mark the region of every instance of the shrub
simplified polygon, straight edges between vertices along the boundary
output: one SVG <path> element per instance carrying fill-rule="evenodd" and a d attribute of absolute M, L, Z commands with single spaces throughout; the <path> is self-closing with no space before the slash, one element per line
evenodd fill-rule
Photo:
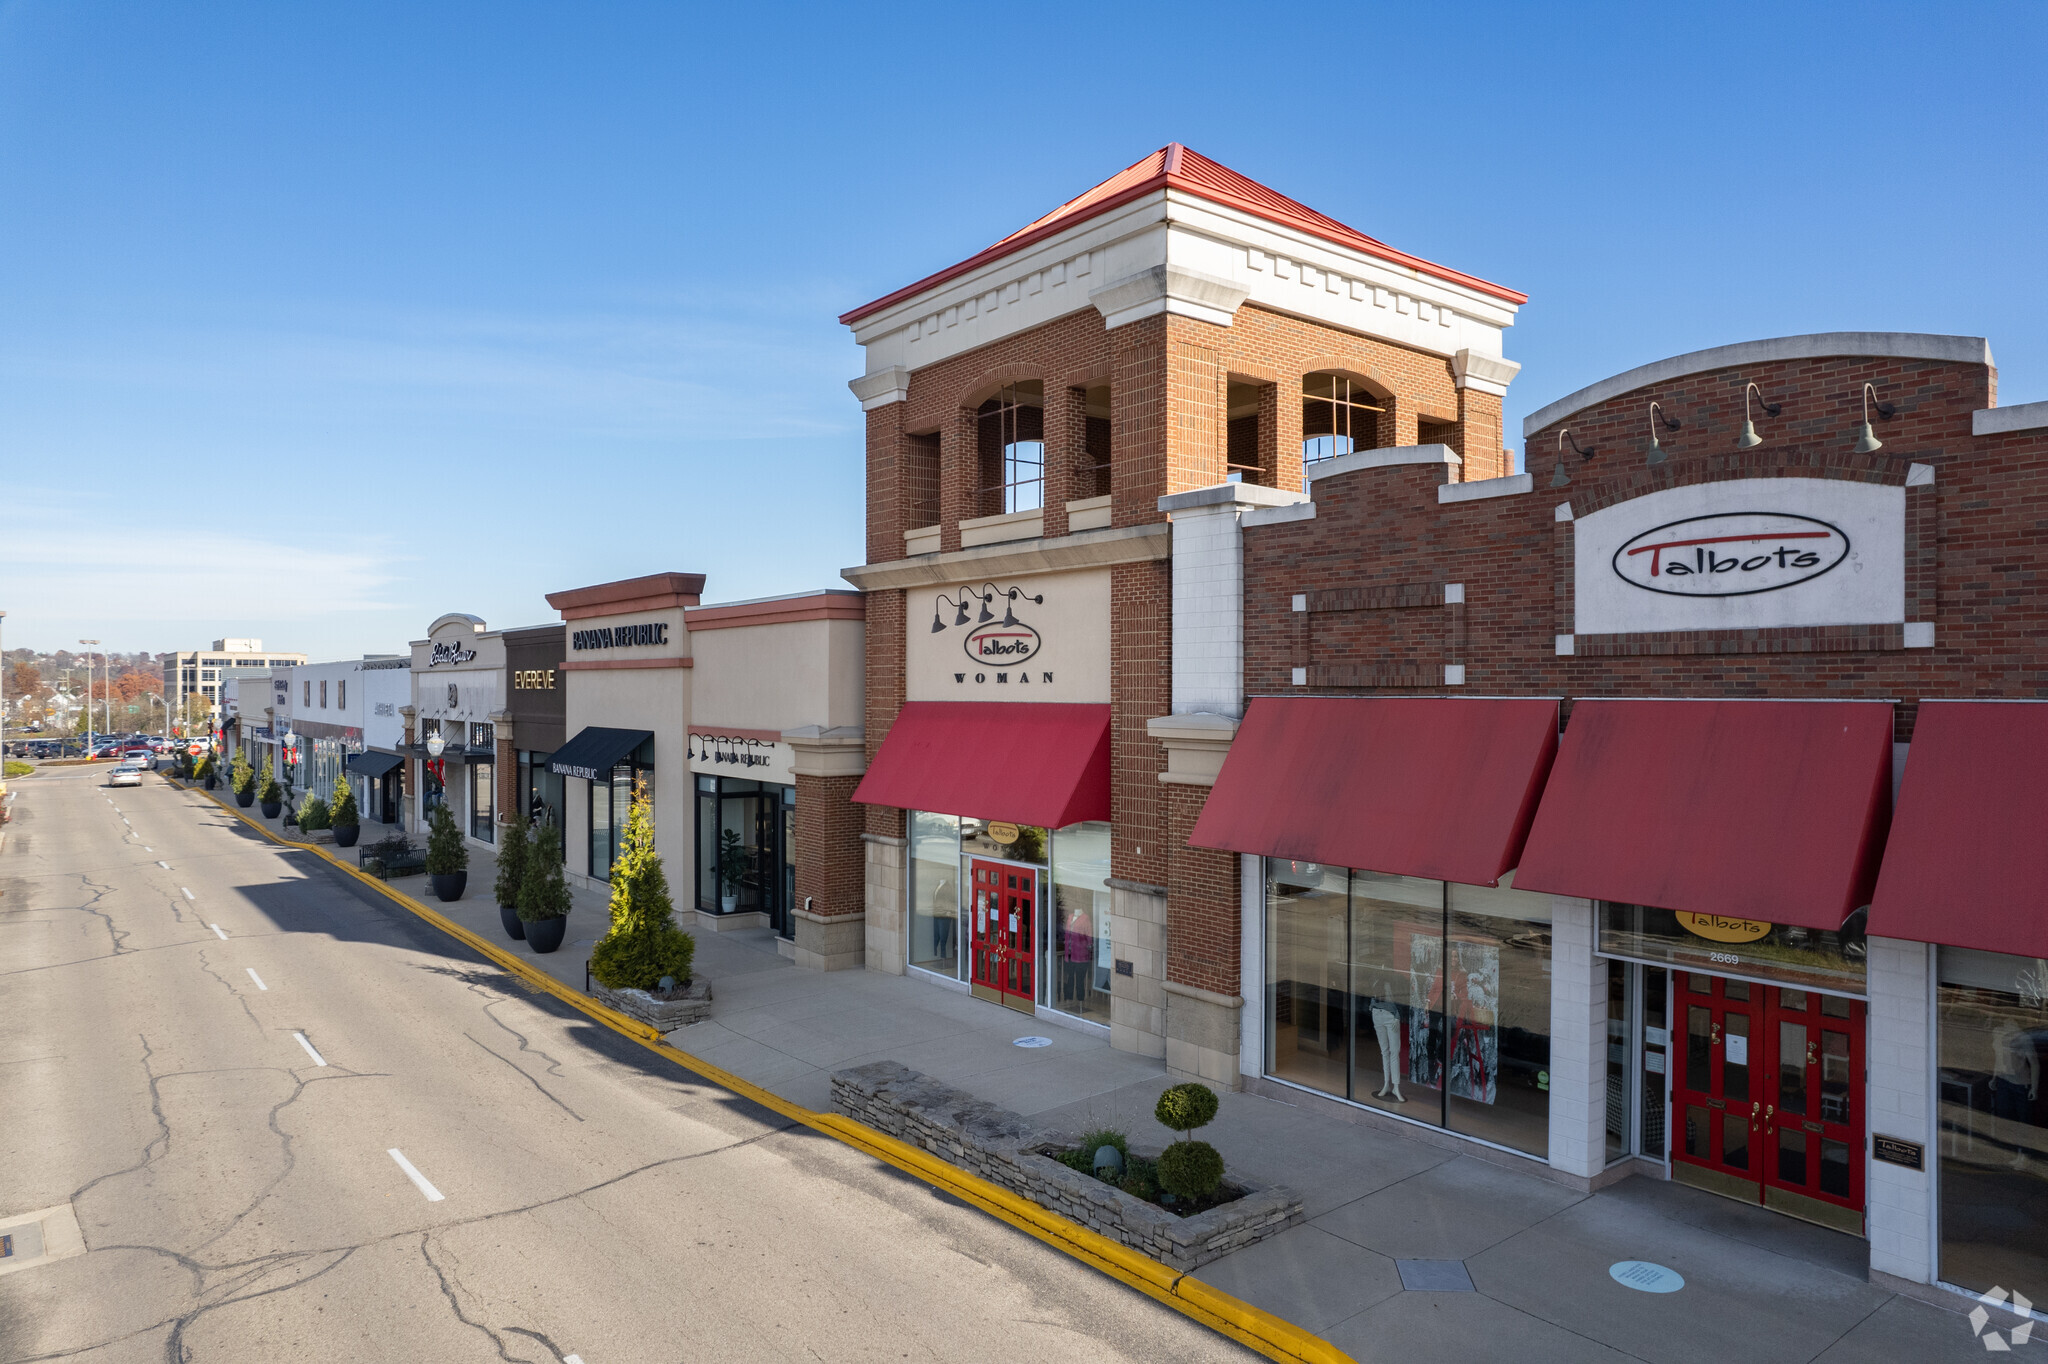
<path fill-rule="evenodd" d="M 257 799 L 263 803 L 280 802 L 284 798 L 274 774 L 271 760 L 266 754 L 257 778 Z"/>
<path fill-rule="evenodd" d="M 360 814 L 352 789 L 345 776 L 338 776 L 335 785 L 333 799 L 330 806 L 330 827 L 340 829 L 360 826 Z"/>
<path fill-rule="evenodd" d="M 558 830 L 550 821 L 538 829 L 525 854 L 524 867 L 515 905 L 517 915 L 524 923 L 564 917 L 569 913 L 572 901 L 563 875 L 561 842 Z"/>
<path fill-rule="evenodd" d="M 1123 1132 L 1113 1129 L 1096 1129 L 1084 1133 L 1079 1140 L 1077 1148 L 1087 1161 L 1088 1168 L 1092 1170 L 1094 1157 L 1100 1147 L 1107 1145 L 1116 1149 L 1127 1165 L 1131 1159 L 1127 1138 Z"/>
<path fill-rule="evenodd" d="M 1136 1158 L 1129 1161 L 1125 1172 L 1117 1187 L 1126 1193 L 1147 1201 L 1156 1201 L 1159 1191 L 1155 1162 Z"/>
<path fill-rule="evenodd" d="M 254 782 L 254 775 L 245 753 L 239 747 L 234 755 L 231 767 L 230 787 L 238 795 L 251 789 Z"/>
<path fill-rule="evenodd" d="M 496 902 L 502 906 L 517 908 L 521 889 L 528 867 L 532 843 L 526 819 L 515 817 L 504 829 L 497 860 L 498 869 L 494 887 Z"/>
<path fill-rule="evenodd" d="M 1172 1085 L 1162 1093 L 1155 1107 L 1155 1119 L 1162 1125 L 1190 1136 L 1193 1130 L 1205 1125 L 1217 1115 L 1219 1104 L 1216 1094 L 1206 1086 L 1195 1082 Z"/>
<path fill-rule="evenodd" d="M 1206 1142 L 1185 1139 L 1170 1144 L 1157 1160 L 1157 1177 L 1160 1188 L 1178 1197 L 1197 1199 L 1204 1198 L 1215 1192 L 1222 1182 L 1224 1167 L 1221 1155 Z"/>
<path fill-rule="evenodd" d="M 643 786 L 634 794 L 619 856 L 613 861 L 609 932 L 593 947 L 590 959 L 591 974 L 610 989 L 653 989 L 665 975 L 685 984 L 690 980 L 695 940 L 673 923 L 673 905 L 660 856 L 655 852 L 650 800 Z"/>
<path fill-rule="evenodd" d="M 193 764 L 191 775 L 194 780 L 204 780 L 213 770 L 213 761 L 210 755 L 203 755 Z"/>
<path fill-rule="evenodd" d="M 4 766 L 4 776 L 9 778 L 25 776 L 35 771 L 34 765 L 29 762 L 12 759 L 7 759 Z"/>
<path fill-rule="evenodd" d="M 307 796 L 298 811 L 297 818 L 298 827 L 309 832 L 331 828 L 331 813 L 324 799 L 316 794 Z"/>
<path fill-rule="evenodd" d="M 435 806 L 430 817 L 430 830 L 424 868 L 429 875 L 449 875 L 466 870 L 468 863 L 468 850 L 445 802 Z"/>

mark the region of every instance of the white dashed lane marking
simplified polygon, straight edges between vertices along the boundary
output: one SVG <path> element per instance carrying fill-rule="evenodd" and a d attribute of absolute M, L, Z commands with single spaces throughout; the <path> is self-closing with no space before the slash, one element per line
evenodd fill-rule
<path fill-rule="evenodd" d="M 166 861 L 158 860 L 156 864 L 161 868 L 168 870 L 169 866 Z"/>
<path fill-rule="evenodd" d="M 429 1201 L 443 1201 L 444 1197 L 407 1159 L 398 1148 L 388 1148 L 387 1153 L 399 1166 Z"/>
<path fill-rule="evenodd" d="M 216 924 L 209 924 L 209 926 L 223 942 L 230 937 Z"/>
<path fill-rule="evenodd" d="M 181 891 L 188 901 L 195 901 L 196 898 L 189 888 L 181 887 Z"/>
<path fill-rule="evenodd" d="M 259 991 L 267 991 L 268 987 L 261 979 L 253 968 L 245 968 L 249 976 L 256 985 Z"/>
<path fill-rule="evenodd" d="M 299 1044 L 313 1060 L 316 1065 L 324 1067 L 329 1065 L 302 1032 L 295 1032 L 293 1035 Z"/>

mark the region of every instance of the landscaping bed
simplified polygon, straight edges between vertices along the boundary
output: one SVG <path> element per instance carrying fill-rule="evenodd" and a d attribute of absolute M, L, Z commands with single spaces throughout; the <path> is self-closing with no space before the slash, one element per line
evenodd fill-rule
<path fill-rule="evenodd" d="M 699 977 L 669 992 L 649 991 L 629 988 L 614 990 L 593 979 L 590 983 L 591 994 L 603 1004 L 665 1033 L 702 1020 L 710 1015 L 712 998 L 709 980 Z"/>

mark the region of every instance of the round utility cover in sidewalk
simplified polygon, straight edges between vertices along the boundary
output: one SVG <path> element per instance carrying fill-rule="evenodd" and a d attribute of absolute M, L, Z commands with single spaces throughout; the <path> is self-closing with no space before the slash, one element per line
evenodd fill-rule
<path fill-rule="evenodd" d="M 1040 1048 L 1052 1046 L 1052 1039 L 1041 1036 L 1025 1036 L 1014 1040 L 1013 1045 L 1022 1048 Z"/>
<path fill-rule="evenodd" d="M 1617 1283 L 1635 1290 L 1653 1293 L 1669 1293 L 1678 1291 L 1684 1287 L 1684 1280 L 1676 1271 L 1650 1262 L 1636 1261 L 1621 1261 L 1610 1266 L 1609 1274 Z"/>

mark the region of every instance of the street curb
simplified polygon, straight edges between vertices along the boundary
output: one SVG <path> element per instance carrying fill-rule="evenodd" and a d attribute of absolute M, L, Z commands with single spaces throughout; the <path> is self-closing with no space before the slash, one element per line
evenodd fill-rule
<path fill-rule="evenodd" d="M 317 845 L 284 838 L 219 797 L 166 776 L 166 783 L 202 795 L 276 844 L 310 852 L 380 893 L 532 986 L 551 995 L 699 1077 L 914 1176 L 1014 1226 L 1075 1259 L 1134 1288 L 1268 1358 L 1302 1364 L 1356 1364 L 1352 1357 L 1328 1342 L 1276 1316 L 1135 1251 L 919 1149 L 840 1114 L 808 1110 L 666 1043 L 655 1029 L 608 1008 Z"/>

